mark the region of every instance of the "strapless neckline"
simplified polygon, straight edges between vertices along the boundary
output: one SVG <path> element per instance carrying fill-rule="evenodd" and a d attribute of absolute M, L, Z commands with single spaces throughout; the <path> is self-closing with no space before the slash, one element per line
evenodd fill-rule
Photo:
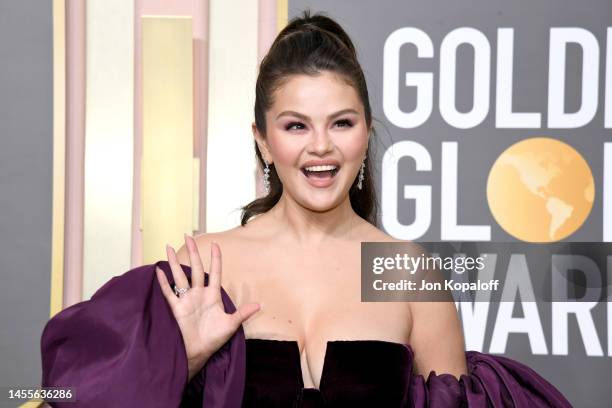
<path fill-rule="evenodd" d="M 364 346 L 376 344 L 406 349 L 410 360 L 413 360 L 414 353 L 410 344 L 385 340 L 373 339 L 340 339 L 327 341 L 323 361 L 323 365 L 319 382 L 319 387 L 304 387 L 304 380 L 301 371 L 301 356 L 298 340 L 278 339 L 246 338 L 245 341 L 250 343 L 269 344 L 284 344 L 292 347 L 293 351 L 298 357 L 300 372 L 299 381 L 303 390 L 313 390 L 318 393 L 324 387 L 327 369 L 325 369 L 329 366 L 328 359 L 331 349 L 345 345 L 364 345 Z"/>

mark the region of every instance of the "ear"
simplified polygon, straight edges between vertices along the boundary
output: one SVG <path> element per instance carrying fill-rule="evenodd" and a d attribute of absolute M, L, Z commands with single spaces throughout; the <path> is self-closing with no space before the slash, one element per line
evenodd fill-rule
<path fill-rule="evenodd" d="M 272 157 L 270 153 L 270 149 L 269 145 L 267 141 L 261 134 L 257 128 L 257 127 L 254 121 L 252 124 L 252 129 L 253 135 L 264 160 L 269 164 L 273 163 Z"/>

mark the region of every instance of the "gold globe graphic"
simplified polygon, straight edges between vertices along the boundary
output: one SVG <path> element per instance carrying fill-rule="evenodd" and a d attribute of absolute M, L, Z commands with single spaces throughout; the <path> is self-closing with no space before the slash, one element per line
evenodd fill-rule
<path fill-rule="evenodd" d="M 595 192 L 593 176 L 590 167 L 581 155 L 570 145 L 555 139 L 544 137 L 536 137 L 523 140 L 514 144 L 505 150 L 494 163 L 489 174 L 487 184 L 487 198 L 490 209 L 495 220 L 507 233 L 520 240 L 530 242 L 552 242 L 561 240 L 572 234 L 584 223 L 592 208 Z"/>

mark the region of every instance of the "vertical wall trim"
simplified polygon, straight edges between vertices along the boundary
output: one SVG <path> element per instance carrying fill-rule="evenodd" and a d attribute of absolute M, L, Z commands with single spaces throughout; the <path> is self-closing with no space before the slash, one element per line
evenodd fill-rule
<path fill-rule="evenodd" d="M 288 20 L 288 0 L 277 0 L 277 33 L 281 31 L 287 24 Z"/>
<path fill-rule="evenodd" d="M 84 1 L 76 0 L 67 0 L 66 6 L 66 79 L 66 171 L 65 218 L 64 279 L 63 308 L 68 307 L 82 300 L 83 242 L 84 155 L 85 127 L 85 22 L 86 6 Z"/>
<path fill-rule="evenodd" d="M 64 252 L 65 170 L 66 116 L 66 27 L 66 9 L 65 0 L 53 0 L 53 147 L 52 228 L 51 271 L 50 318 L 63 309 Z"/>

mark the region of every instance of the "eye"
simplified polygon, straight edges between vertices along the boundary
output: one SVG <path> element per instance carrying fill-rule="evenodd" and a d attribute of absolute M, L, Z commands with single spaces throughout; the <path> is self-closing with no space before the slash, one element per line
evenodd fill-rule
<path fill-rule="evenodd" d="M 350 120 L 346 119 L 341 119 L 336 122 L 336 124 L 343 124 L 346 126 L 340 126 L 343 127 L 352 127 L 352 122 Z"/>
<path fill-rule="evenodd" d="M 285 130 L 287 131 L 292 130 L 293 126 L 303 126 L 303 124 L 299 122 L 291 122 L 286 126 Z M 298 130 L 302 130 L 300 129 L 295 129 Z"/>

